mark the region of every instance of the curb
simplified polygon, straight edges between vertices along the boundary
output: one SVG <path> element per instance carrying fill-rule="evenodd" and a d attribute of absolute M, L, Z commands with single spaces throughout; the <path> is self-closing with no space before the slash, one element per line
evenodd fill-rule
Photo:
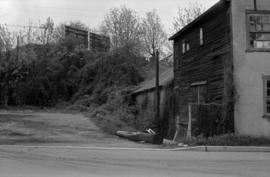
<path fill-rule="evenodd" d="M 14 145 L 0 145 L 0 148 L 6 148 L 11 147 L 24 148 L 45 149 L 66 149 L 73 150 L 71 149 L 84 150 L 104 150 L 125 151 L 184 151 L 189 152 L 187 151 L 202 152 L 270 152 L 270 147 L 266 147 L 248 146 L 201 146 L 189 147 L 169 148 L 135 148 L 115 147 L 86 147 L 66 146 L 34 146 Z"/>
<path fill-rule="evenodd" d="M 190 151 L 207 152 L 270 152 L 270 147 L 266 147 L 250 146 L 196 146 L 196 147 L 178 148 L 175 149 L 175 151 Z"/>
<path fill-rule="evenodd" d="M 170 149 L 166 148 L 138 148 L 114 147 L 89 147 L 85 146 L 81 147 L 77 146 L 33 146 L 15 145 L 0 145 L 0 149 L 3 148 L 15 147 L 20 148 L 24 148 L 41 149 L 59 149 L 76 150 L 106 150 L 123 151 L 175 151 L 175 149 L 173 148 Z"/>

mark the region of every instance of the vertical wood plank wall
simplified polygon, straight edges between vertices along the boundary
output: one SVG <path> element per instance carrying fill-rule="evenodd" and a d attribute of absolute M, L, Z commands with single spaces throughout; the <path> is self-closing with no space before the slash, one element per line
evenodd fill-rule
<path fill-rule="evenodd" d="M 225 98 L 231 90 L 227 90 L 225 81 L 231 80 L 227 78 L 232 71 L 231 41 L 230 12 L 230 4 L 225 4 L 211 14 L 197 22 L 195 25 L 176 38 L 174 40 L 175 84 L 178 95 L 180 123 L 186 124 L 188 120 L 188 103 L 192 102 L 193 95 L 192 94 L 191 84 L 196 82 L 207 81 L 207 86 L 206 84 L 207 91 L 206 102 L 210 103 L 211 102 L 222 103 L 226 105 L 227 99 Z M 184 54 L 182 54 L 182 41 L 184 40 L 190 44 L 190 50 Z M 203 28 L 204 34 L 204 40 L 203 45 L 200 45 L 200 28 Z"/>

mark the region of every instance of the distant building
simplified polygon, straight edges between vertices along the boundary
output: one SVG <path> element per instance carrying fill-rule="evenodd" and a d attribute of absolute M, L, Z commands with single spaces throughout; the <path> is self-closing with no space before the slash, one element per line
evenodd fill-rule
<path fill-rule="evenodd" d="M 175 89 L 178 95 L 179 107 L 178 114 L 182 122 L 188 122 L 187 104 L 191 103 L 216 103 L 224 105 L 224 112 L 226 120 L 233 126 L 236 133 L 244 135 L 261 136 L 270 136 L 270 0 L 220 0 L 218 3 L 170 38 L 174 43 L 174 61 Z"/>
<path fill-rule="evenodd" d="M 138 125 L 139 126 L 148 126 L 154 121 L 155 117 L 155 112 L 156 94 L 155 89 L 156 91 L 156 86 L 155 77 L 154 79 L 148 80 L 144 82 L 143 82 L 139 85 L 137 87 L 133 92 L 133 97 L 137 106 L 138 106 L 139 110 L 137 117 Z M 160 112 L 161 118 L 169 119 L 169 115 L 163 115 L 166 114 L 166 102 L 169 101 L 168 98 L 168 94 L 172 94 L 174 76 L 173 75 L 173 69 L 171 68 L 162 73 L 159 78 L 160 80 L 159 87 L 160 85 Z M 148 127 L 143 127 L 146 128 L 150 128 Z"/>
<path fill-rule="evenodd" d="M 84 30 L 83 30 L 68 26 L 65 26 L 65 32 L 66 36 L 71 36 L 77 39 L 78 44 L 82 46 L 82 47 L 91 51 L 98 52 L 108 52 L 110 49 L 110 39 L 109 37 L 104 35 L 98 34 Z"/>

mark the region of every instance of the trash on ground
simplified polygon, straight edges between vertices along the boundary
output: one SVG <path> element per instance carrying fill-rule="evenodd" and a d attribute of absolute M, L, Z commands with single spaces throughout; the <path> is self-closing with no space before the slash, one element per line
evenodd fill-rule
<path fill-rule="evenodd" d="M 163 145 L 170 146 L 174 145 L 172 146 L 177 145 L 177 142 L 176 142 L 172 140 L 167 139 L 163 139 Z"/>
<path fill-rule="evenodd" d="M 157 133 L 150 129 L 147 129 L 146 132 L 135 132 L 121 131 L 117 131 L 116 134 L 117 136 L 128 139 L 133 141 L 142 142 L 142 141 L 147 143 L 156 144 L 162 144 L 162 141 L 160 141 L 160 135 L 157 134 Z"/>

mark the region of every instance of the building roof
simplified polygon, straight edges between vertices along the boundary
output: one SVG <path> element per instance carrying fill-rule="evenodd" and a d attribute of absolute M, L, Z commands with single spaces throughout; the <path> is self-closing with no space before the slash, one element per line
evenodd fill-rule
<path fill-rule="evenodd" d="M 143 82 L 139 85 L 138 86 L 133 92 L 133 94 L 137 94 L 143 92 L 154 89 L 156 86 L 156 79 L 154 78 L 155 79 L 148 80 Z M 173 68 L 171 68 L 167 70 L 161 74 L 160 73 L 159 80 L 160 78 L 159 83 L 159 85 L 162 86 L 166 86 L 170 84 L 170 82 L 171 84 L 174 78 L 174 75 Z"/>
<path fill-rule="evenodd" d="M 202 21 L 206 19 L 206 20 L 211 16 L 215 14 L 220 12 L 220 10 L 224 5 L 225 4 L 231 1 L 229 0 L 221 0 L 218 2 L 210 8 L 197 18 L 190 23 L 184 27 L 179 31 L 175 34 L 169 38 L 169 40 L 173 40 L 177 38 L 187 31 L 192 28 L 196 25 Z"/>

